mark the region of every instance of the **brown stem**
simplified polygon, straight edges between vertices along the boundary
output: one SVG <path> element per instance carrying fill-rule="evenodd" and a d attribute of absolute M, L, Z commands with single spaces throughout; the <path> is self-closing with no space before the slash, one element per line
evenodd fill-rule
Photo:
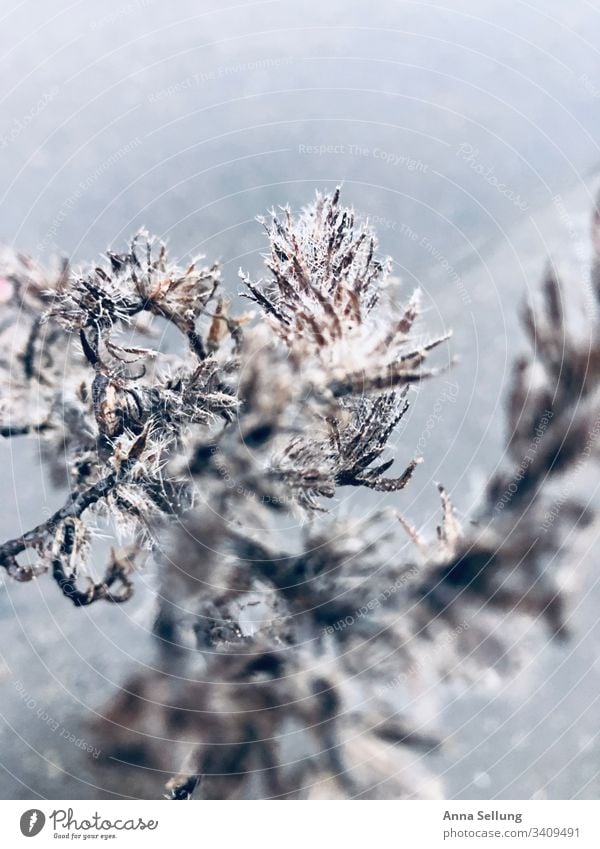
<path fill-rule="evenodd" d="M 72 493 L 68 502 L 59 509 L 49 518 L 21 536 L 7 541 L 0 546 L 0 565 L 10 570 L 11 566 L 14 566 L 14 558 L 27 549 L 41 544 L 49 535 L 53 534 L 61 523 L 68 518 L 78 518 L 90 506 L 110 493 L 116 484 L 120 476 L 118 472 L 113 472 L 80 493 Z"/>

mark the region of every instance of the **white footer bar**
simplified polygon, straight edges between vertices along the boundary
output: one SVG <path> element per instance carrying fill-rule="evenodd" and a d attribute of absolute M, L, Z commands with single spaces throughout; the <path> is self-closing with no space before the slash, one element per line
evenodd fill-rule
<path fill-rule="evenodd" d="M 216 849 L 321 849 L 375 849 L 457 847 L 568 847 L 572 849 L 600 849 L 600 803 L 591 801 L 413 802 L 356 802 L 331 801 L 306 802 L 290 801 L 271 802 L 67 801 L 20 801 L 0 801 L 0 846 L 23 846 L 40 847 L 70 844 L 159 847 L 192 847 Z"/>

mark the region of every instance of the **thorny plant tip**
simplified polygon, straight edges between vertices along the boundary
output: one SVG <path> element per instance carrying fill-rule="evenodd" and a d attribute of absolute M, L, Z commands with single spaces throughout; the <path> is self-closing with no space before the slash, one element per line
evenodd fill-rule
<path fill-rule="evenodd" d="M 375 233 L 340 202 L 339 191 L 318 196 L 297 218 L 288 208 L 262 221 L 269 243 L 264 281 L 240 274 L 254 313 L 237 313 L 221 286 L 219 267 L 197 260 L 183 269 L 172 262 L 163 243 L 140 230 L 124 253 L 108 252 L 100 265 L 47 272 L 32 260 L 5 250 L 0 264 L 0 366 L 4 380 L 0 432 L 5 439 L 29 434 L 42 441 L 50 476 L 70 492 L 63 506 L 39 525 L 0 546 L 0 564 L 12 578 L 24 582 L 49 572 L 63 595 L 77 606 L 128 600 L 135 588 L 135 573 L 149 557 L 159 576 L 156 619 L 157 663 L 125 684 L 100 724 L 107 753 L 122 761 L 180 773 L 167 783 L 171 798 L 316 797 L 400 798 L 437 796 L 441 788 L 407 756 L 411 748 L 436 748 L 402 685 L 425 668 L 441 680 L 460 664 L 462 675 L 487 660 L 472 651 L 508 612 L 545 618 L 554 634 L 565 634 L 564 538 L 592 518 L 570 495 L 556 511 L 550 485 L 578 465 L 583 449 L 596 456 L 600 338 L 587 350 L 568 331 L 562 285 L 551 271 L 543 284 L 543 308 L 524 317 L 533 353 L 516 361 L 509 403 L 508 464 L 490 482 L 473 521 L 463 529 L 443 486 L 437 540 L 425 541 L 407 518 L 389 511 L 355 521 L 338 519 L 328 509 L 340 487 L 356 487 L 394 494 L 408 485 L 422 457 L 404 454 L 404 471 L 392 475 L 388 443 L 409 406 L 409 385 L 439 374 L 429 357 L 447 339 L 423 336 L 418 291 L 396 309 L 389 261 L 379 257 Z M 92 529 L 99 513 L 110 517 L 122 538 L 99 581 L 89 567 Z M 301 529 L 296 544 L 283 551 L 273 528 L 288 514 Z M 592 224 L 597 255 L 592 281 L 600 298 L 600 233 L 597 213 Z M 414 545 L 406 563 L 397 554 L 407 535 Z M 158 344 L 168 325 L 169 346 Z"/>

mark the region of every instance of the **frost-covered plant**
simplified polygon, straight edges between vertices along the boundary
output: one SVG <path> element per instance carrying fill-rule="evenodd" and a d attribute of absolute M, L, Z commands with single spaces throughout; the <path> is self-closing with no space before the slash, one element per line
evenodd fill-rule
<path fill-rule="evenodd" d="M 108 708 L 101 730 L 117 759 L 178 773 L 167 785 L 170 797 L 420 797 L 440 794 L 437 784 L 409 758 L 410 747 L 433 748 L 439 744 L 424 728 L 414 681 L 446 678 L 451 669 L 486 662 L 475 649 L 508 610 L 546 618 L 555 634 L 566 629 L 558 559 L 565 532 L 589 517 L 570 497 L 553 512 L 547 484 L 577 465 L 581 451 L 596 452 L 600 342 L 585 350 L 567 330 L 557 277 L 547 276 L 543 312 L 527 314 L 534 354 L 518 362 L 511 396 L 509 466 L 490 481 L 480 511 L 464 530 L 443 487 L 437 540 L 429 542 L 394 507 L 356 520 L 335 518 L 328 510 L 340 488 L 354 486 L 391 494 L 407 486 L 421 458 L 408 455 L 402 472 L 391 475 L 387 444 L 409 406 L 408 385 L 437 375 L 427 358 L 446 338 L 427 338 L 419 327 L 418 292 L 400 306 L 388 261 L 378 257 L 375 233 L 341 205 L 338 193 L 318 196 L 296 219 L 288 209 L 264 222 L 269 241 L 266 282 L 241 277 L 258 314 L 238 314 L 221 289 L 219 269 L 196 261 L 183 269 L 171 263 L 164 245 L 140 231 L 125 254 L 108 253 L 102 265 L 79 270 L 64 266 L 52 275 L 29 260 L 7 253 L 0 268 L 0 364 L 4 377 L 1 435 L 35 434 L 42 441 L 52 477 L 71 491 L 63 506 L 34 529 L 0 546 L 0 563 L 12 577 L 25 582 L 49 571 L 64 595 L 78 606 L 130 598 L 136 573 L 149 554 L 159 577 L 154 631 L 159 649 L 156 669 L 135 676 Z M 121 538 L 102 577 L 94 577 L 90 562 L 91 529 L 98 513 L 110 516 Z M 400 560 L 398 536 L 409 534 L 413 555 Z M 535 458 L 522 461 L 537 434 Z M 593 277 L 600 289 L 600 260 Z"/>

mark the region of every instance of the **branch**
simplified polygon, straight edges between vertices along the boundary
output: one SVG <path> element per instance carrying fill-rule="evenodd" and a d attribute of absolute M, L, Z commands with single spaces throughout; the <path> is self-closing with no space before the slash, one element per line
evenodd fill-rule
<path fill-rule="evenodd" d="M 73 572 L 69 575 L 65 570 L 63 561 L 59 556 L 52 559 L 52 573 L 54 579 L 64 595 L 71 600 L 76 607 L 89 605 L 101 599 L 115 603 L 121 603 L 130 599 L 133 593 L 133 584 L 126 574 L 132 569 L 128 561 L 130 555 L 126 553 L 119 558 L 113 548 L 111 561 L 106 570 L 103 580 L 98 583 L 91 583 L 87 590 L 80 590 L 76 585 L 77 575 Z M 122 587 L 121 592 L 113 592 L 112 587 L 119 582 Z"/>
<path fill-rule="evenodd" d="M 7 541 L 0 546 L 0 564 L 14 577 L 18 580 L 27 581 L 34 577 L 36 573 L 32 568 L 19 566 L 15 558 L 27 549 L 36 547 L 42 544 L 47 537 L 54 534 L 60 525 L 68 518 L 79 518 L 88 507 L 107 495 L 114 487 L 123 473 L 122 468 L 120 473 L 115 471 L 80 493 L 72 493 L 68 502 L 49 518 L 21 536 Z"/>

